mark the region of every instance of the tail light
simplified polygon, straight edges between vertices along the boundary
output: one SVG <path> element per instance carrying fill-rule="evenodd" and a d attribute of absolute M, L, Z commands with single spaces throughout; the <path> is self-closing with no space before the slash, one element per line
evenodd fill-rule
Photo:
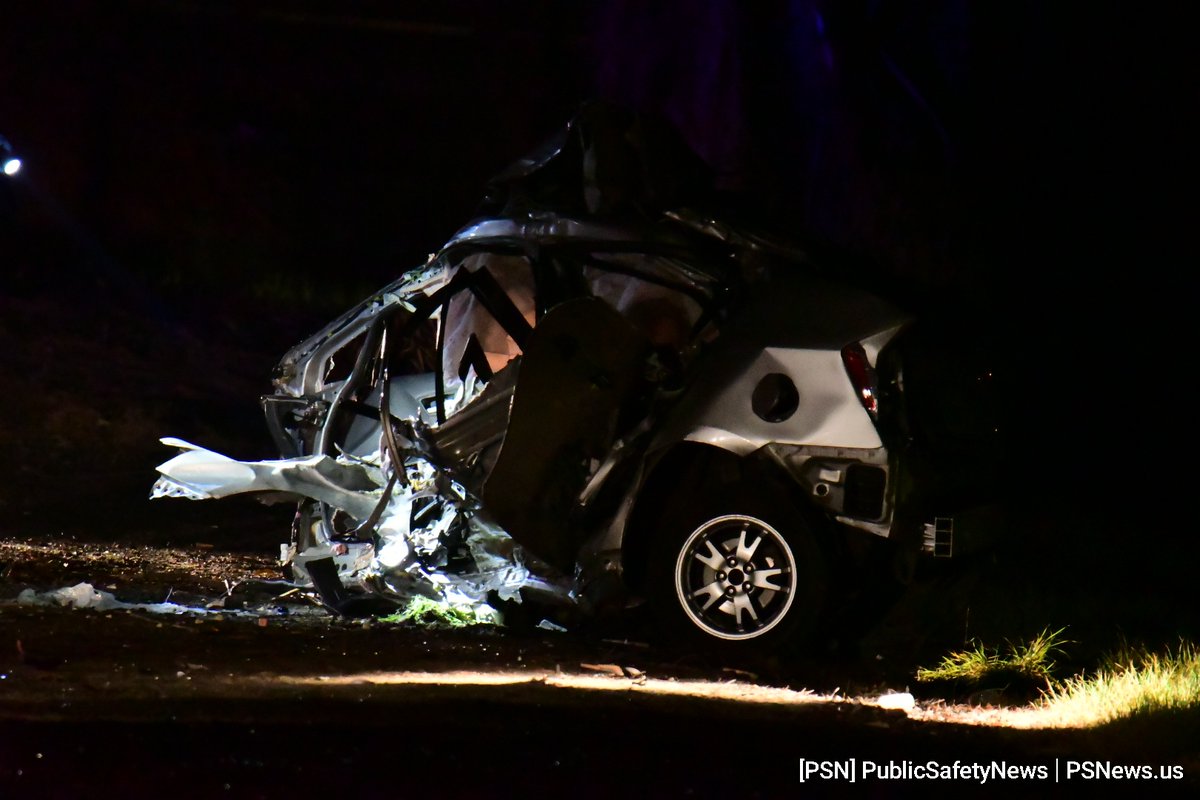
<path fill-rule="evenodd" d="M 868 359 L 862 344 L 856 342 L 846 346 L 842 349 L 841 353 L 848 376 L 860 401 L 873 420 L 878 417 L 877 383 L 876 374 Z"/>

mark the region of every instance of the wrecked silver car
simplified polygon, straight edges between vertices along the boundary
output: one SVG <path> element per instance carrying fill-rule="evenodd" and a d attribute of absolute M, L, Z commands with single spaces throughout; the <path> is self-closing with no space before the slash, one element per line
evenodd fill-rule
<path fill-rule="evenodd" d="M 833 584 L 864 540 L 885 542 L 899 565 L 922 551 L 947 555 L 952 545 L 946 491 L 925 491 L 905 384 L 905 333 L 913 318 L 882 299 L 834 280 L 806 254 L 683 204 L 688 179 L 668 178 L 653 165 L 692 166 L 685 156 L 658 157 L 663 140 L 638 118 L 592 112 L 577 118 L 558 139 L 492 182 L 482 216 L 460 230 L 422 266 L 403 275 L 288 352 L 273 373 L 274 393 L 262 401 L 282 459 L 241 463 L 178 440 L 163 440 L 184 452 L 162 465 L 153 496 L 219 497 L 242 492 L 280 492 L 302 498 L 282 561 L 334 611 L 367 614 L 419 595 L 486 611 L 502 601 L 568 604 L 595 613 L 646 601 L 664 630 L 720 646 L 773 646 L 814 630 Z"/>

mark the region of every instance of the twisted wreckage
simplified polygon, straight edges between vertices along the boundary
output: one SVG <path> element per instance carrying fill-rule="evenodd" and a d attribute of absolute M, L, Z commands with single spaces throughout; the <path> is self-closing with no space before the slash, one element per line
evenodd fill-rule
<path fill-rule="evenodd" d="M 756 234 L 694 204 L 706 194 L 704 167 L 654 122 L 592 105 L 543 150 L 519 162 L 491 182 L 481 216 L 458 232 L 426 263 L 379 291 L 285 354 L 273 375 L 275 393 L 262 399 L 268 423 L 283 459 L 241 463 L 176 439 L 162 440 L 183 452 L 160 466 L 152 496 L 211 498 L 246 492 L 280 492 L 301 498 L 291 539 L 281 550 L 298 583 L 314 587 L 331 610 L 370 614 L 420 594 L 476 609 L 498 599 L 567 603 L 593 611 L 647 600 L 665 629 L 721 647 L 758 647 L 805 634 L 826 607 L 833 576 L 863 541 L 885 543 L 901 566 L 921 552 L 949 554 L 954 513 L 977 498 L 958 485 L 961 452 L 980 453 L 981 433 L 946 429 L 942 389 L 923 391 L 910 379 L 943 371 L 937 358 L 922 356 L 920 325 L 888 302 L 838 281 L 805 251 Z M 978 414 L 987 397 L 974 370 L 957 397 Z M 938 438 L 959 443 L 952 454 Z"/>

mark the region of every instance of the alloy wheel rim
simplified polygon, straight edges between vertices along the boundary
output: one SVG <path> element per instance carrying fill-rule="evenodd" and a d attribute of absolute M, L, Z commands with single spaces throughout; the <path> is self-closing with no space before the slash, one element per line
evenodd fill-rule
<path fill-rule="evenodd" d="M 693 623 L 707 634 L 725 640 L 748 640 L 764 635 L 783 621 L 795 599 L 796 563 L 794 553 L 784 537 L 771 525 L 753 516 L 736 514 L 713 518 L 695 529 L 680 550 L 674 572 L 676 593 L 682 608 Z"/>

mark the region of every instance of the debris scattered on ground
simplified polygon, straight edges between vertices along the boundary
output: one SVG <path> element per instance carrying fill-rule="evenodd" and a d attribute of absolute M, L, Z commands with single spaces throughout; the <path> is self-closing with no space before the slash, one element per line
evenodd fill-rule
<path fill-rule="evenodd" d="M 42 592 L 29 588 L 22 590 L 18 595 L 15 602 L 20 605 L 53 606 L 103 610 L 123 609 L 128 610 L 139 610 L 160 614 L 195 614 L 199 615 L 214 614 L 238 614 L 238 611 L 225 608 L 202 606 L 198 607 L 169 602 L 155 603 L 128 603 L 118 600 L 112 593 L 97 589 L 90 583 L 82 582 L 73 586 Z M 262 612 L 253 612 L 256 616 Z"/>
<path fill-rule="evenodd" d="M 915 706 L 915 697 L 910 693 L 904 692 L 902 693 L 890 693 L 879 696 L 876 701 L 876 705 L 882 708 L 907 711 L 912 710 Z"/>
<path fill-rule="evenodd" d="M 109 592 L 97 590 L 89 583 L 80 583 L 76 585 L 40 593 L 30 588 L 24 590 L 17 596 L 17 603 L 24 605 L 50 605 L 69 606 L 75 608 L 93 608 L 104 610 L 123 607 L 124 605 Z"/>
<path fill-rule="evenodd" d="M 626 677 L 625 672 L 619 665 L 613 664 L 598 664 L 580 663 L 581 668 L 589 671 L 598 672 L 621 678 Z"/>

